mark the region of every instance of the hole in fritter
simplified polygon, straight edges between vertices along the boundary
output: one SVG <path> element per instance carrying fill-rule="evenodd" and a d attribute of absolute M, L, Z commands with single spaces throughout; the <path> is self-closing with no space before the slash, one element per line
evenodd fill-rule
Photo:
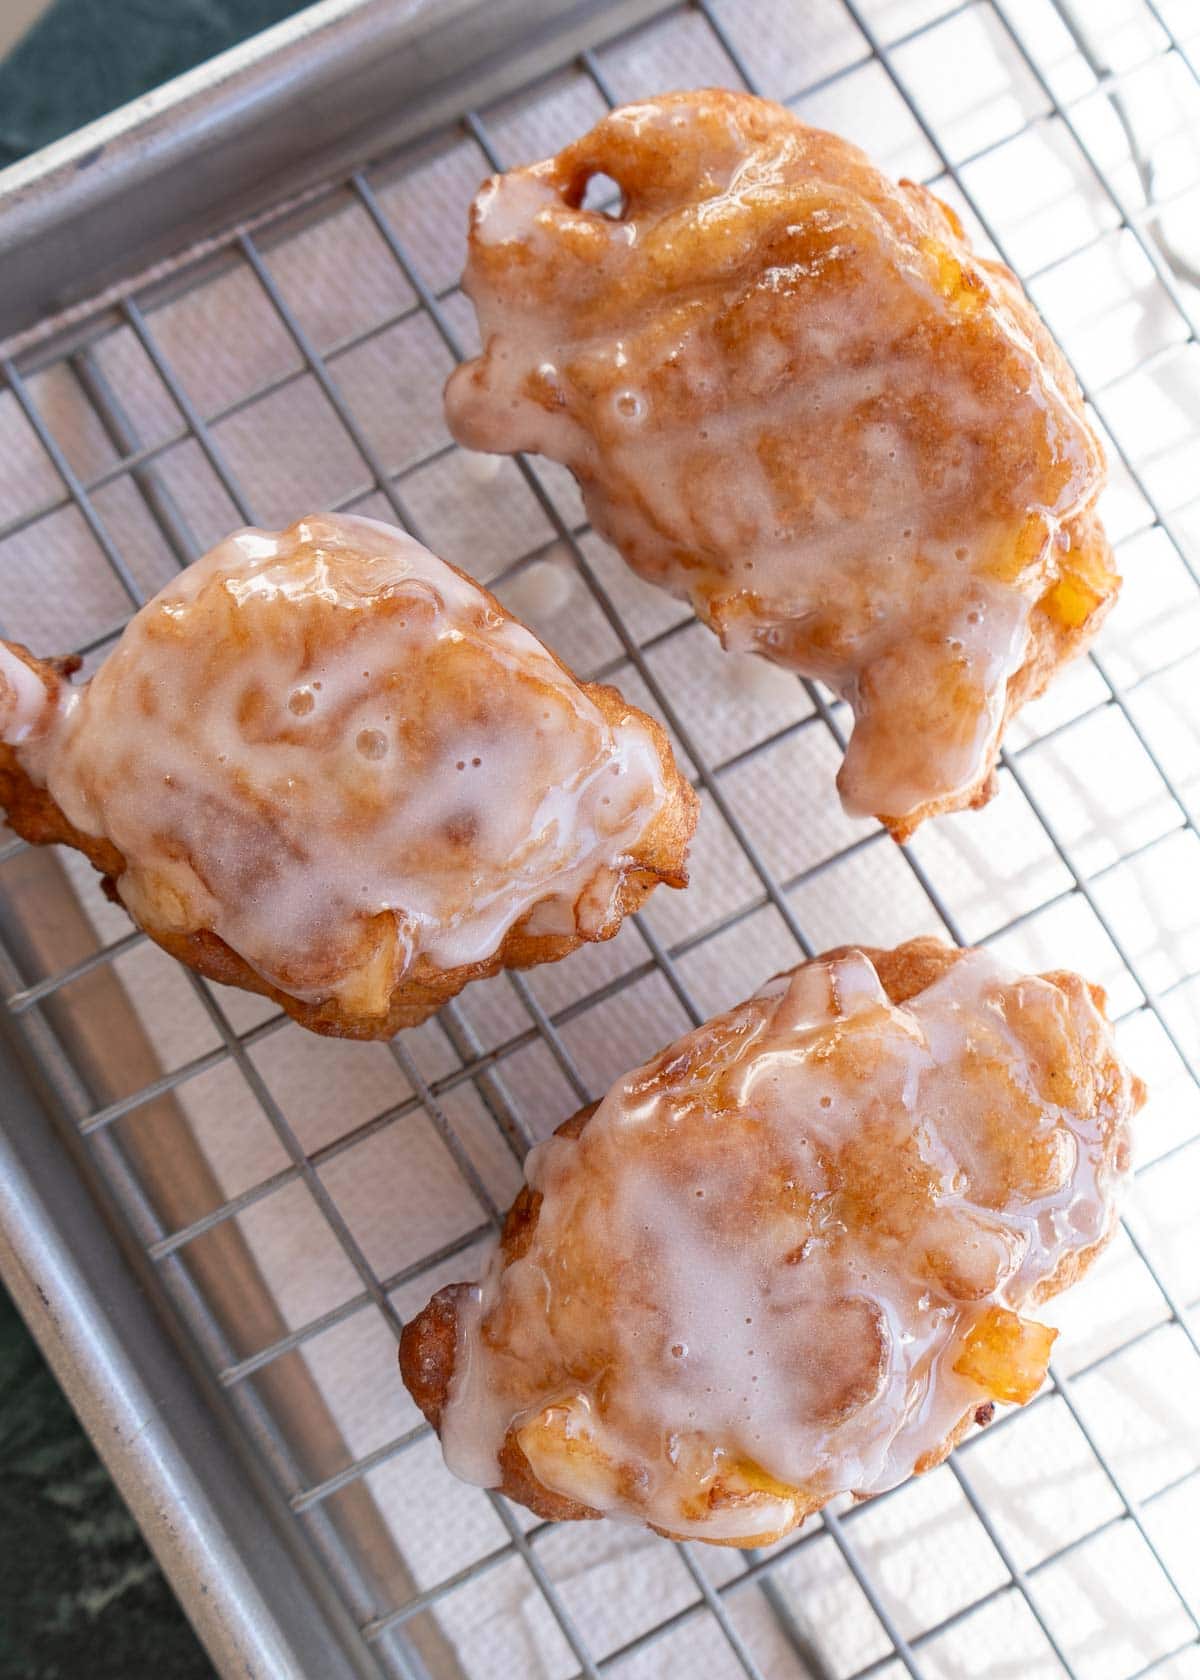
<path fill-rule="evenodd" d="M 597 172 L 588 178 L 581 201 L 581 207 L 592 212 L 605 215 L 612 219 L 619 219 L 624 215 L 625 207 L 624 193 L 619 184 L 611 177 L 601 172 Z"/>

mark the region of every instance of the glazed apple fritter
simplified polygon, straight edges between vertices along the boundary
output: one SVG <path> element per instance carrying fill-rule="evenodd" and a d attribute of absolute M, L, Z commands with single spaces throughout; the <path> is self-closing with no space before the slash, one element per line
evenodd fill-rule
<path fill-rule="evenodd" d="M 83 850 L 142 929 L 205 976 L 266 994 L 314 1031 L 371 1039 L 421 1021 L 472 979 L 563 957 L 582 942 L 608 938 L 660 880 L 681 887 L 697 800 L 676 769 L 663 729 L 608 687 L 582 685 L 482 587 L 395 529 L 359 518 L 313 515 L 280 534 L 246 529 L 188 569 L 137 614 L 90 683 L 69 683 L 69 667 L 0 643 L 0 800 L 17 832 L 33 842 L 62 841 Z"/>
<path fill-rule="evenodd" d="M 1042 1384 L 1055 1334 L 1027 1314 L 1080 1276 L 1111 1235 L 1142 1086 L 1119 1063 L 1099 992 L 1071 973 L 1019 976 L 981 950 L 960 953 L 925 938 L 889 951 L 837 950 L 774 979 L 750 1000 L 683 1037 L 538 1146 L 481 1284 L 442 1289 L 402 1335 L 401 1372 L 459 1477 L 504 1491 L 550 1519 L 619 1515 L 672 1535 L 747 1547 L 771 1543 L 840 1492 L 876 1493 L 939 1463 L 974 1420 L 985 1421 L 995 1401 L 1026 1402 Z"/>
<path fill-rule="evenodd" d="M 1094 506 L 1106 468 L 1070 368 L 1008 268 L 974 255 L 955 212 L 917 184 L 887 180 L 856 147 L 750 95 L 702 89 L 620 108 L 552 159 L 487 180 L 474 203 L 464 286 L 478 314 L 483 352 L 449 379 L 446 408 L 455 437 L 478 450 L 534 450 L 568 466 L 579 480 L 590 519 L 641 575 L 687 600 L 729 648 L 754 652 L 826 684 L 851 705 L 855 723 L 838 784 L 849 812 L 876 815 L 901 839 L 929 815 L 986 801 L 1004 722 L 1092 639 L 1119 586 Z M 589 181 L 608 175 L 622 191 L 615 215 L 582 208 Z"/>

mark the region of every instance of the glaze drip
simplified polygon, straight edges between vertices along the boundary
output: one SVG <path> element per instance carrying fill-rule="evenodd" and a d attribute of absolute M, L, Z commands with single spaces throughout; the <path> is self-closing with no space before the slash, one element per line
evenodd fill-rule
<path fill-rule="evenodd" d="M 24 744 L 50 724 L 55 710 L 55 699 L 37 673 L 12 650 L 0 641 L 0 739 L 13 745 Z"/>

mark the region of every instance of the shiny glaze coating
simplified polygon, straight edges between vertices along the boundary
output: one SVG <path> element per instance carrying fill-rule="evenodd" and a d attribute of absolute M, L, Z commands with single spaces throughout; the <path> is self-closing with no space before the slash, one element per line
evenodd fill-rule
<path fill-rule="evenodd" d="M 639 573 L 686 599 L 731 649 L 749 650 L 827 684 L 853 707 L 855 727 L 838 783 L 848 811 L 879 816 L 901 838 L 925 816 L 985 799 L 1004 720 L 1094 634 L 1119 585 L 1093 508 L 1105 463 L 1070 370 L 1008 268 L 974 255 L 954 212 L 913 182 L 890 183 L 855 147 L 751 96 L 703 89 L 620 108 L 553 159 L 488 180 L 474 204 L 465 288 L 479 316 L 483 354 L 450 377 L 446 408 L 454 435 L 475 449 L 537 451 L 568 465 L 580 481 L 590 519 Z M 589 180 L 610 175 L 623 194 L 614 216 L 581 208 Z"/>
<path fill-rule="evenodd" d="M 405 1333 L 401 1362 L 410 1388 L 439 1429 L 448 1465 L 467 1480 L 504 1488 L 549 1516 L 616 1515 L 680 1536 L 751 1546 L 777 1537 L 839 1492 L 876 1493 L 939 1461 L 981 1407 L 1029 1398 L 1043 1379 L 1053 1334 L 1024 1315 L 1069 1283 L 1108 1240 L 1128 1159 L 1128 1123 L 1142 1090 L 1117 1059 L 1100 996 L 1074 975 L 1018 976 L 981 950 L 959 954 L 926 939 L 889 952 L 838 951 L 776 978 L 744 1004 L 686 1035 L 529 1156 L 527 1184 L 480 1284 L 444 1291 Z"/>
<path fill-rule="evenodd" d="M 660 729 L 609 690 L 585 688 L 482 588 L 399 531 L 370 520 L 317 515 L 282 533 L 242 530 L 197 562 L 140 611 L 90 683 L 71 686 L 7 648 L 0 663 L 0 728 L 23 775 L 52 802 L 73 834 L 89 842 L 132 916 L 168 947 L 203 935 L 218 942 L 312 1024 L 382 1036 L 397 1025 L 397 998 L 414 978 L 424 990 L 408 999 L 417 1014 L 443 1000 L 437 979 L 495 970 L 513 936 L 526 941 L 516 958 L 537 961 L 615 932 L 627 905 L 659 877 L 678 880 L 694 802 L 675 770 Z M 679 817 L 664 838 L 664 813 Z"/>

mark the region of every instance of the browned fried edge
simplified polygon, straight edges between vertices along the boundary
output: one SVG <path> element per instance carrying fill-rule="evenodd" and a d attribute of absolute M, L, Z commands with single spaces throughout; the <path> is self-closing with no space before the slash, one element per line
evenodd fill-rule
<path fill-rule="evenodd" d="M 992 758 L 971 786 L 928 802 L 899 818 L 879 813 L 878 819 L 897 842 L 905 842 L 928 818 L 960 809 L 978 809 L 990 802 L 997 790 L 995 764 L 1006 729 L 1023 706 L 1041 696 L 1057 672 L 1088 649 L 1117 599 L 1120 585 L 1108 539 L 1091 507 L 1070 523 L 1077 545 L 1101 550 L 1112 577 L 1112 588 L 1080 626 L 1067 626 L 1052 618 L 1040 601 L 1031 614 L 1029 648 L 1024 662 L 1008 683 L 1003 719 Z"/>
<path fill-rule="evenodd" d="M 399 1363 L 405 1385 L 430 1424 L 438 1431 L 452 1380 L 456 1352 L 458 1303 L 471 1284 L 459 1283 L 440 1289 L 422 1311 L 405 1325 L 400 1344 Z M 892 1004 L 901 1005 L 934 983 L 965 953 L 931 937 L 920 937 L 892 949 L 841 946 L 810 960 L 827 962 L 859 949 L 871 961 Z M 545 1488 L 538 1480 L 510 1429 L 499 1453 L 500 1491 L 545 1519 L 563 1521 L 597 1519 L 604 1513 Z M 536 1227 L 542 1197 L 525 1185 L 507 1214 L 499 1243 L 506 1264 L 510 1264 L 529 1250 Z M 1111 1229 L 1089 1248 L 1066 1258 L 1031 1296 L 1032 1305 L 1068 1288 L 1085 1272 L 1110 1239 Z M 975 1423 L 988 1423 L 995 1408 L 988 1404 L 971 1406 L 943 1441 L 918 1461 L 914 1473 L 921 1474 L 941 1463 Z M 820 1508 L 820 1500 L 799 1510 L 788 1528 L 743 1539 L 707 1542 L 738 1547 L 757 1547 L 773 1543 Z M 599 1105 L 591 1104 L 560 1124 L 555 1135 L 577 1137 Z M 1056 984 L 1077 983 L 1074 976 L 1055 971 L 1043 977 Z M 1103 1006 L 1103 993 L 1089 987 L 1098 1006 Z"/>
<path fill-rule="evenodd" d="M 526 968 L 560 960 L 583 944 L 615 937 L 625 916 L 638 909 L 659 883 L 681 888 L 687 886 L 686 856 L 700 810 L 695 792 L 676 765 L 666 732 L 656 720 L 628 703 L 614 686 L 580 683 L 567 666 L 547 649 L 557 666 L 593 702 L 610 727 L 631 716 L 648 729 L 660 762 L 664 786 L 662 805 L 638 841 L 617 892 L 613 917 L 594 935 L 535 935 L 514 924 L 491 959 L 444 970 L 421 956 L 393 992 L 386 1016 L 358 1016 L 333 998 L 315 1002 L 297 998 L 266 980 L 220 937 L 209 930 L 182 933 L 145 926 L 147 935 L 174 957 L 208 979 L 269 997 L 303 1026 L 318 1034 L 363 1040 L 388 1039 L 401 1029 L 419 1025 L 472 981 L 487 978 L 506 968 Z M 117 885 L 126 863 L 113 843 L 83 833 L 70 822 L 45 790 L 37 786 L 21 768 L 14 749 L 0 742 L 0 802 L 14 831 L 32 844 L 64 843 L 82 852 L 102 875 L 107 896 L 120 903 Z M 18 643 L 7 644 L 53 689 L 78 664 L 78 660 L 39 659 Z M 450 567 L 480 591 L 488 603 L 507 620 L 518 622 L 492 594 L 457 568 Z"/>

